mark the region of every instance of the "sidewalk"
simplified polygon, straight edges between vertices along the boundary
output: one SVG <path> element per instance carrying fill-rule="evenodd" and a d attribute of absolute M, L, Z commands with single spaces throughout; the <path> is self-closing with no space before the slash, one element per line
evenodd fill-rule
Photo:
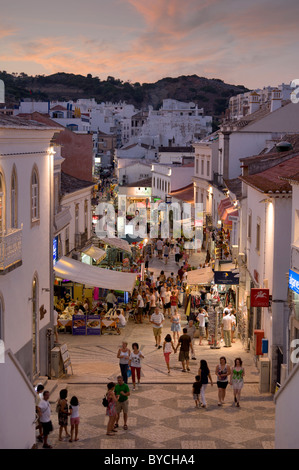
<path fill-rule="evenodd" d="M 68 333 L 59 333 L 59 342 L 67 344 L 72 363 L 73 374 L 57 380 L 57 386 L 50 398 L 54 428 L 49 440 L 53 448 L 62 449 L 230 449 L 274 449 L 275 408 L 272 394 L 260 394 L 258 388 L 259 374 L 255 366 L 252 354 L 245 352 L 239 339 L 229 348 L 211 349 L 205 340 L 203 346 L 199 346 L 197 337 L 195 341 L 196 360 L 190 360 L 190 372 L 182 374 L 178 354 L 172 354 L 170 359 L 171 373 L 168 375 L 162 349 L 157 351 L 151 325 L 147 323 L 139 324 L 129 321 L 121 336 L 105 334 L 101 336 L 73 336 Z M 134 392 L 129 378 L 130 388 L 128 430 L 123 430 L 123 421 L 121 416 L 119 431 L 112 437 L 106 436 L 107 419 L 101 402 L 106 390 L 106 384 L 111 381 L 115 381 L 120 372 L 117 356 L 117 351 L 124 339 L 131 348 L 132 342 L 138 342 L 143 354 L 141 385 Z M 215 369 L 221 355 L 227 357 L 227 361 L 231 366 L 236 357 L 242 357 L 246 375 L 239 409 L 234 406 L 232 389 L 228 385 L 225 404 L 220 408 L 218 402 L 217 385 L 208 385 L 206 393 L 208 408 L 196 409 L 191 390 L 201 359 L 206 359 L 210 368 L 213 381 L 216 382 Z M 78 397 L 80 404 L 80 412 L 79 441 L 71 443 L 66 439 L 58 442 L 58 421 L 54 404 L 62 388 L 67 388 L 69 401 L 74 394 Z M 149 270 L 170 272 L 177 272 L 177 268 L 171 258 L 165 270 L 164 262 L 153 259 Z M 170 330 L 170 320 L 166 319 L 163 329 L 162 339 Z M 181 308 L 182 327 L 187 323 Z"/>

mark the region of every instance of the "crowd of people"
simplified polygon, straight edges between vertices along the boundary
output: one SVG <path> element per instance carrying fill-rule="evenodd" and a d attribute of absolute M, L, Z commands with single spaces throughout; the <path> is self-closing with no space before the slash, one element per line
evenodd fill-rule
<path fill-rule="evenodd" d="M 189 267 L 187 250 L 183 250 L 181 243 L 171 239 L 165 242 L 159 239 L 144 247 L 145 277 L 141 280 L 132 293 L 128 307 L 133 310 L 133 321 L 137 324 L 151 324 L 155 348 L 161 351 L 164 357 L 167 373 L 171 374 L 171 355 L 177 355 L 177 361 L 181 364 L 183 373 L 190 372 L 190 360 L 195 360 L 195 338 L 198 337 L 198 346 L 203 346 L 205 341 L 209 344 L 209 310 L 207 305 L 200 303 L 186 319 L 182 317 L 181 308 L 184 304 L 187 281 L 187 274 Z M 129 383 L 131 379 L 133 392 L 140 384 L 142 363 L 145 357 L 137 341 L 133 342 L 130 349 L 127 341 L 123 340 L 116 354 L 121 372 L 116 382 L 108 382 L 105 396 L 107 421 L 106 436 L 115 436 L 118 430 L 121 413 L 123 416 L 123 429 L 128 430 L 128 417 L 130 390 Z M 201 359 L 195 379 L 190 389 L 196 408 L 207 408 L 206 391 L 208 384 L 218 387 L 218 406 L 223 406 L 228 385 L 232 385 L 234 405 L 240 406 L 241 391 L 244 384 L 245 370 L 240 357 L 235 358 L 233 366 L 228 364 L 225 356 L 221 356 L 214 372 L 215 380 L 206 359 Z M 59 430 L 59 440 L 63 440 L 63 435 L 71 442 L 79 440 L 79 400 L 74 395 L 68 404 L 66 389 L 60 391 L 56 407 Z M 36 408 L 38 417 L 38 440 L 43 443 L 43 448 L 52 448 L 48 443 L 48 437 L 53 429 L 48 392 L 39 386 L 37 390 Z M 223 310 L 221 320 L 221 335 L 225 347 L 232 347 L 236 325 L 235 310 L 230 302 Z M 155 256 L 167 265 L 172 254 L 178 267 L 177 275 L 172 271 L 168 276 L 163 269 L 156 277 L 149 269 L 150 259 Z M 117 298 L 111 290 L 106 297 L 106 311 L 117 308 Z M 87 299 L 75 308 L 81 312 L 92 311 Z M 164 335 L 166 319 L 171 320 L 167 323 L 169 330 Z M 205 266 L 214 261 L 207 256 Z M 64 299 L 62 309 L 69 299 Z"/>

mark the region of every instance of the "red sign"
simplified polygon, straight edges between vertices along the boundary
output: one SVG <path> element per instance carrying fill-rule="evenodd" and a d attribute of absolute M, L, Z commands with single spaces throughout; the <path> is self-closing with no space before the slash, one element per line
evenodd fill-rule
<path fill-rule="evenodd" d="M 268 307 L 269 305 L 269 289 L 253 288 L 251 290 L 251 307 Z"/>

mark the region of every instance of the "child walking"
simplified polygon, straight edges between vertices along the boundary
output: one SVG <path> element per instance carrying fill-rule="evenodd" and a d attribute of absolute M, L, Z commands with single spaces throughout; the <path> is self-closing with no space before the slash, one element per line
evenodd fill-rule
<path fill-rule="evenodd" d="M 167 334 L 164 340 L 163 347 L 163 351 L 166 364 L 167 365 L 168 373 L 170 373 L 170 355 L 172 351 L 172 349 L 175 353 L 175 348 L 170 334 Z"/>
<path fill-rule="evenodd" d="M 73 442 L 73 437 L 75 432 L 75 441 L 78 441 L 78 431 L 80 419 L 79 416 L 79 402 L 77 397 L 73 396 L 71 399 L 69 408 L 70 414 L 71 434 L 71 436 L 69 442 Z"/>
<path fill-rule="evenodd" d="M 195 380 L 197 380 L 193 383 L 192 390 L 193 398 L 195 402 L 195 407 L 198 408 L 199 408 L 199 397 L 201 388 L 201 384 L 200 377 L 198 374 L 196 377 L 195 375 Z"/>

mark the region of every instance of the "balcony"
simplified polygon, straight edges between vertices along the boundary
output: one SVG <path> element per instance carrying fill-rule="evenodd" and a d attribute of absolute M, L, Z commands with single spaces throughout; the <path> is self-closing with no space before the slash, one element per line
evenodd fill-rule
<path fill-rule="evenodd" d="M 0 236 L 0 275 L 5 274 L 16 268 L 22 264 L 22 228 L 20 229 L 10 229 L 3 232 Z"/>

